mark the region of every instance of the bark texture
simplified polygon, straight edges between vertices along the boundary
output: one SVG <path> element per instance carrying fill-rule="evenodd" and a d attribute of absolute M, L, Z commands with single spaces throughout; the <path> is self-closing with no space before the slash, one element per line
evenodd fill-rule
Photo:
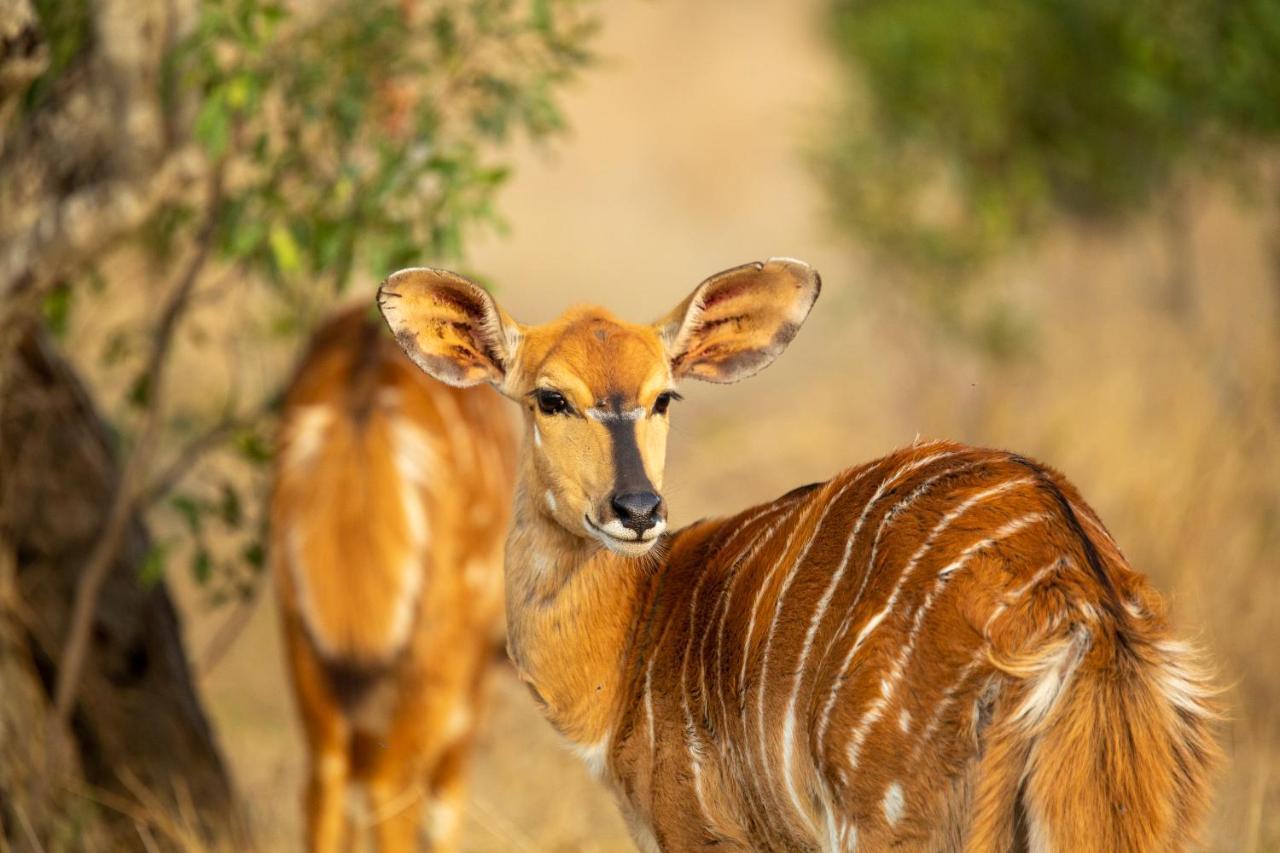
<path fill-rule="evenodd" d="M 140 840 L 134 822 L 221 836 L 235 828 L 234 804 L 229 778 L 197 696 L 185 655 L 178 617 L 163 582 L 145 586 L 137 579 L 150 542 L 142 521 L 133 518 L 106 583 L 92 625 L 89 653 L 70 723 L 70 750 L 57 748 L 60 739 L 45 730 L 52 717 L 49 705 L 78 578 L 96 541 L 120 474 L 109 434 L 78 379 L 44 334 L 33 327 L 22 336 L 12 360 L 0 428 L 0 544 L 8 553 L 8 579 L 0 573 L 0 660 L 0 822 L 8 841 L 27 847 L 32 833 L 43 841 L 65 833 L 68 823 L 94 823 L 94 811 L 112 837 Z M 84 809 L 95 799 L 107 808 Z"/>

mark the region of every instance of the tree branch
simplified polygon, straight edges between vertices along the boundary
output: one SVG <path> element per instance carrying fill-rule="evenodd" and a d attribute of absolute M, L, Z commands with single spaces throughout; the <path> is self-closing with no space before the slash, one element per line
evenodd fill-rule
<path fill-rule="evenodd" d="M 251 592 L 237 603 L 235 608 L 208 642 L 197 666 L 197 678 L 202 682 L 224 658 L 226 653 L 247 626 L 259 600 L 263 581 L 260 576 L 254 579 Z"/>
<path fill-rule="evenodd" d="M 161 315 L 143 376 L 149 390 L 148 403 L 137 438 L 120 475 L 100 536 L 80 576 L 56 685 L 54 706 L 57 720 L 64 725 L 69 721 L 88 648 L 88 643 L 100 591 L 114 563 L 122 540 L 137 507 L 148 464 L 161 430 L 164 399 L 163 370 L 179 321 L 188 305 L 196 283 L 210 255 L 222 202 L 222 171 L 219 166 L 211 173 L 206 219 L 196 238 L 194 253 L 172 290 Z"/>
<path fill-rule="evenodd" d="M 194 438 L 181 448 L 167 466 L 154 476 L 139 492 L 136 503 L 139 508 L 146 509 L 168 494 L 205 455 L 220 444 L 235 431 L 252 425 L 261 414 L 260 410 L 244 416 L 226 416 Z"/>

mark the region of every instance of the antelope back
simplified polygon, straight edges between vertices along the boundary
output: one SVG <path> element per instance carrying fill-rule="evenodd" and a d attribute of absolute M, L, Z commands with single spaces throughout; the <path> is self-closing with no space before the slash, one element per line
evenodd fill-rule
<path fill-rule="evenodd" d="M 359 667 L 384 667 L 409 644 L 428 586 L 433 597 L 453 597 L 463 592 L 456 572 L 482 568 L 490 576 L 483 591 L 496 613 L 499 582 L 496 559 L 506 522 L 514 457 L 512 433 L 497 395 L 486 389 L 466 393 L 431 380 L 415 368 L 363 309 L 349 309 L 318 331 L 292 382 L 284 405 L 271 510 L 273 554 L 282 595 L 321 657 Z"/>

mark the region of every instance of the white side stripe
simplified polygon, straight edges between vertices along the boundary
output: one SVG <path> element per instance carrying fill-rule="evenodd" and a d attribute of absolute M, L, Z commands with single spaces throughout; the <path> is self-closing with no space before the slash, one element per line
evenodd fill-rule
<path fill-rule="evenodd" d="M 825 742 L 830 714 L 853 659 L 867 638 L 893 608 L 907 579 L 912 575 L 917 565 L 930 549 L 939 535 L 970 509 L 988 499 L 1005 493 L 1021 486 L 1033 484 L 1035 480 L 1028 477 L 1003 482 L 970 496 L 941 518 L 902 570 L 885 605 L 864 624 L 850 647 L 834 680 L 820 718 L 818 733 L 819 755 L 825 754 Z M 852 608 L 841 633 L 852 625 L 851 619 L 855 612 Z"/>
<path fill-rule="evenodd" d="M 648 738 L 650 753 L 650 768 L 654 766 L 656 745 L 652 693 L 652 676 L 653 666 L 656 656 L 650 654 L 650 659 L 646 668 L 644 702 L 647 724 Z"/>
<path fill-rule="evenodd" d="M 877 529 L 866 565 L 862 580 L 847 610 L 847 614 L 839 629 L 833 633 L 819 664 L 825 661 L 838 640 L 847 634 L 850 622 L 861 600 L 870 579 L 875 570 L 875 563 L 881 541 L 892 521 L 902 512 L 930 490 L 938 482 L 944 478 L 962 473 L 989 463 L 988 459 L 981 459 L 954 469 L 947 469 L 924 480 L 910 493 L 885 513 Z M 830 705 L 828 704 L 819 722 L 818 737 L 820 743 L 825 741 L 826 728 L 828 724 Z"/>
<path fill-rule="evenodd" d="M 881 694 L 868 708 L 854 731 L 847 749 L 847 756 L 850 770 L 857 769 L 861 749 L 872 727 L 892 701 L 898 685 L 912 656 L 926 617 L 936 599 L 948 582 L 951 575 L 965 566 L 973 555 L 1033 524 L 1046 520 L 1048 516 L 1042 513 L 1034 513 L 1009 521 L 991 535 L 969 546 L 954 560 L 938 572 L 937 579 L 916 611 L 907 640 L 894 662 L 888 674 L 881 682 Z"/>
<path fill-rule="evenodd" d="M 795 785 L 792 768 L 796 735 L 796 709 L 801 681 L 815 636 L 835 592 L 848 566 L 854 545 L 869 514 L 887 490 L 907 475 L 936 461 L 957 455 L 952 451 L 932 454 L 905 465 L 883 480 L 865 504 L 846 540 L 841 562 L 833 573 L 810 621 L 799 657 L 795 666 L 795 673 L 784 716 L 782 745 L 783 749 L 782 767 L 785 787 L 795 811 L 803 816 L 807 814 Z M 792 565 L 779 595 L 762 662 L 758 706 L 761 753 L 765 756 L 764 706 L 769 650 L 791 582 L 808 552 L 829 510 L 847 490 L 859 482 L 873 469 L 868 468 L 841 488 L 840 492 L 830 498 L 804 549 Z"/>

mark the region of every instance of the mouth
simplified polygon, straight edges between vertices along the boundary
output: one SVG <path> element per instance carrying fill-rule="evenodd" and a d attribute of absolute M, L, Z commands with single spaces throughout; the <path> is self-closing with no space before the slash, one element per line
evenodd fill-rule
<path fill-rule="evenodd" d="M 640 556 L 647 553 L 656 542 L 666 526 L 664 521 L 660 521 L 643 536 L 638 534 L 633 538 L 625 538 L 614 535 L 593 521 L 589 515 L 584 514 L 583 518 L 585 527 L 607 548 L 614 552 L 630 556 Z"/>

